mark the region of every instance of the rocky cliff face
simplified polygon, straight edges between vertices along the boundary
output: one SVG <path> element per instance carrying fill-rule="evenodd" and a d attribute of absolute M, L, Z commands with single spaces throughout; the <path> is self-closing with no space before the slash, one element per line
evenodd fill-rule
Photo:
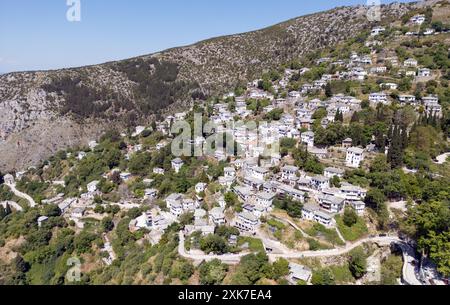
<path fill-rule="evenodd" d="M 172 105 L 185 105 L 194 99 L 222 92 L 231 88 L 241 81 L 245 82 L 267 70 L 316 50 L 334 45 L 355 36 L 362 31 L 373 26 L 366 17 L 367 7 L 358 6 L 338 8 L 330 11 L 297 18 L 268 28 L 253 32 L 211 39 L 189 46 L 177 48 L 146 56 L 88 67 L 40 72 L 25 72 L 0 75 L 0 171 L 18 170 L 43 160 L 59 149 L 82 144 L 96 137 L 106 128 L 113 124 L 119 127 L 147 122 L 150 116 Z M 382 7 L 382 17 L 387 20 L 395 20 L 416 6 L 415 4 L 394 4 Z"/>

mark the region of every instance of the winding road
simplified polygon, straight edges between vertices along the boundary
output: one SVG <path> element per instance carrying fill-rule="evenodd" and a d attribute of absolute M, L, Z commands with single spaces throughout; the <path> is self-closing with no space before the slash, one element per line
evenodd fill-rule
<path fill-rule="evenodd" d="M 445 153 L 441 155 L 436 157 L 437 162 L 434 163 L 439 164 L 440 164 L 440 165 L 445 163 L 448 157 L 449 159 L 450 155 L 450 151 L 449 153 Z"/>
<path fill-rule="evenodd" d="M 296 259 L 312 257 L 326 257 L 341 256 L 366 243 L 376 243 L 380 245 L 388 245 L 395 243 L 399 245 L 403 253 L 403 258 L 404 262 L 402 272 L 403 283 L 407 285 L 423 285 L 417 278 L 417 274 L 416 269 L 413 263 L 415 259 L 414 249 L 397 237 L 391 236 L 387 236 L 385 237 L 375 237 L 363 239 L 353 243 L 348 243 L 346 246 L 329 250 L 315 251 L 308 251 L 298 252 L 292 251 L 280 254 L 275 254 L 269 253 L 268 256 L 270 261 L 274 261 L 280 258 L 291 259 Z M 196 261 L 209 261 L 216 259 L 228 264 L 238 264 L 243 256 L 250 254 L 247 253 L 216 255 L 196 254 L 187 253 L 185 247 L 185 238 L 184 234 L 181 230 L 179 233 L 179 239 L 178 254 L 182 257 Z"/>
<path fill-rule="evenodd" d="M 14 194 L 18 197 L 22 198 L 28 201 L 31 208 L 37 206 L 37 204 L 32 197 L 16 189 L 16 187 L 15 183 L 13 184 L 9 183 L 5 183 L 5 185 L 9 187 Z"/>
<path fill-rule="evenodd" d="M 247 253 L 232 254 L 217 255 L 195 254 L 191 254 L 186 251 L 185 246 L 185 238 L 184 234 L 181 230 L 179 233 L 179 239 L 178 254 L 182 257 L 196 261 L 210 261 L 216 259 L 218 259 L 223 262 L 229 264 L 238 264 L 243 256 L 249 255 L 248 251 Z"/>

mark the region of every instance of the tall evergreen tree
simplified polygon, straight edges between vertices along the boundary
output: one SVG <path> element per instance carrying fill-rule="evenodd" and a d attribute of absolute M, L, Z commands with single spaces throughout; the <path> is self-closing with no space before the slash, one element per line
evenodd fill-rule
<path fill-rule="evenodd" d="M 375 146 L 380 150 L 384 151 L 386 144 L 385 138 L 383 132 L 379 130 L 378 129 L 375 133 Z"/>
<path fill-rule="evenodd" d="M 338 121 L 343 122 L 343 114 L 338 110 L 337 109 L 335 116 L 335 121 L 338 122 Z"/>
<path fill-rule="evenodd" d="M 400 128 L 396 125 L 393 130 L 393 136 L 392 136 L 389 150 L 388 155 L 388 160 L 391 165 L 393 169 L 401 167 L 403 164 L 403 152 L 401 132 Z"/>
<path fill-rule="evenodd" d="M 5 210 L 6 216 L 11 214 L 12 212 L 11 208 L 9 204 L 10 203 L 6 203 Z"/>
<path fill-rule="evenodd" d="M 331 84 L 328 82 L 325 87 L 325 95 L 330 98 L 331 97 L 333 96 L 332 87 L 331 89 Z"/>
<path fill-rule="evenodd" d="M 6 212 L 6 211 L 2 205 L 0 205 L 0 220 L 4 219 L 7 215 Z"/>
<path fill-rule="evenodd" d="M 351 121 L 352 122 L 356 122 L 356 123 L 360 121 L 359 113 L 356 111 L 355 111 L 352 116 Z"/>

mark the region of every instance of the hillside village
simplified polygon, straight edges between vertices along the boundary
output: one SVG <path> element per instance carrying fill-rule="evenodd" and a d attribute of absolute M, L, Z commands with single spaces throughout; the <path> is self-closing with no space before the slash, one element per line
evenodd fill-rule
<path fill-rule="evenodd" d="M 187 273 L 183 280 L 188 281 L 196 270 L 179 267 L 195 257 L 230 255 L 222 264 L 258 251 L 287 258 L 289 267 L 275 280 L 282 284 L 281 278 L 292 284 L 318 284 L 326 270 L 293 258 L 296 253 L 339 249 L 364 239 L 399 238 L 409 240 L 414 247 L 423 247 L 407 234 L 410 227 L 404 219 L 412 208 L 428 201 L 448 206 L 448 168 L 448 161 L 439 161 L 448 150 L 450 91 L 448 86 L 450 77 L 450 26 L 433 20 L 432 10 L 422 10 L 391 24 L 380 24 L 346 43 L 289 63 L 219 97 L 196 103 L 187 111 L 166 116 L 148 126 L 140 126 L 124 131 L 111 130 L 100 139 L 92 139 L 88 146 L 62 151 L 40 166 L 5 175 L 0 197 L 8 215 L 29 211 L 31 202 L 24 197 L 27 193 L 37 205 L 31 217 L 34 228 L 46 228 L 57 236 L 82 236 L 86 240 L 74 242 L 80 253 L 101 252 L 102 266 L 92 256 L 84 258 L 92 266 L 86 272 L 98 272 L 98 281 L 109 281 L 115 277 L 101 277 L 101 268 L 119 268 L 117 261 L 138 251 L 129 242 L 160 249 L 172 244 L 170 263 L 161 258 L 160 267 Z M 214 122 L 214 128 L 184 142 L 190 149 L 204 151 L 210 137 L 216 134 L 231 136 L 233 154 L 216 144 L 213 153 L 197 157 L 172 155 L 172 143 L 181 133 L 171 127 L 177 122 L 186 121 L 193 126 L 195 113 L 202 113 L 204 122 Z M 373 263 L 364 274 L 352 274 L 340 283 L 381 282 L 391 276 L 397 284 L 402 274 L 390 275 L 384 262 L 391 262 L 389 250 L 378 258 L 366 247 L 362 256 Z M 417 271 L 415 281 L 441 283 L 450 275 L 447 257 L 436 259 L 430 252 L 428 273 Z M 145 270 L 149 277 L 141 282 L 172 281 L 173 277 L 161 276 L 152 258 L 153 270 Z M 413 188 L 428 183 L 433 184 L 438 191 L 428 195 Z M 45 265 L 30 248 L 26 250 L 25 261 Z M 419 142 L 429 130 L 433 131 L 432 144 Z M 233 122 L 258 122 L 254 130 Z M 225 278 L 234 283 L 238 280 L 229 275 Z M 10 243 L 5 239 L 0 246 L 7 247 Z M 183 251 L 177 250 L 181 239 Z"/>

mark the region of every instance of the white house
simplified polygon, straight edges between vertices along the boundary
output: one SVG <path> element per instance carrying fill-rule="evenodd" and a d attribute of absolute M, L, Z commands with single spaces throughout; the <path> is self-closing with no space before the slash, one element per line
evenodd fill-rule
<path fill-rule="evenodd" d="M 265 168 L 258 167 L 254 167 L 249 170 L 249 173 L 251 176 L 260 180 L 265 180 L 270 174 L 270 170 L 269 170 Z"/>
<path fill-rule="evenodd" d="M 131 177 L 132 176 L 131 173 L 125 172 L 121 172 L 119 175 L 122 180 L 125 181 L 129 180 Z"/>
<path fill-rule="evenodd" d="M 310 131 L 309 131 L 301 134 L 301 139 L 302 143 L 307 144 L 308 147 L 314 147 L 314 142 L 315 136 L 314 132 Z"/>
<path fill-rule="evenodd" d="M 416 97 L 413 95 L 399 95 L 399 97 L 398 98 L 401 103 L 406 104 L 414 104 L 416 101 Z"/>
<path fill-rule="evenodd" d="M 357 214 L 357 215 L 362 216 L 364 214 L 365 208 L 365 203 L 362 201 L 353 201 L 350 203 L 353 208 Z"/>
<path fill-rule="evenodd" d="M 370 70 L 371 73 L 374 74 L 379 74 L 386 73 L 387 71 L 387 67 L 385 66 L 378 66 L 376 67 L 372 67 Z"/>
<path fill-rule="evenodd" d="M 171 165 L 172 163 L 172 169 L 174 169 L 176 173 L 180 173 L 179 172 L 184 164 L 184 162 L 179 158 L 175 158 L 177 159 L 172 160 Z"/>
<path fill-rule="evenodd" d="M 256 197 L 256 203 L 262 206 L 266 209 L 266 211 L 270 209 L 272 205 L 272 203 L 275 197 L 275 194 L 271 192 L 258 192 L 255 197 Z"/>
<path fill-rule="evenodd" d="M 292 166 L 284 166 L 281 170 L 282 179 L 286 180 L 290 180 L 297 177 L 297 173 L 299 169 L 298 167 Z"/>
<path fill-rule="evenodd" d="M 328 227 L 332 226 L 333 222 L 333 216 L 325 212 L 319 210 L 314 213 L 314 220 L 319 223 L 327 227 Z"/>
<path fill-rule="evenodd" d="M 236 170 L 232 167 L 225 167 L 224 170 L 224 176 L 226 177 L 235 178 L 236 176 Z"/>
<path fill-rule="evenodd" d="M 174 202 L 170 207 L 169 209 L 171 214 L 175 216 L 176 217 L 178 217 L 184 213 L 183 208 L 183 206 L 181 202 Z"/>
<path fill-rule="evenodd" d="M 352 185 L 348 183 L 343 183 L 343 184 L 340 189 L 341 196 L 343 196 L 347 201 L 347 202 L 364 200 L 367 194 L 367 190 L 362 188 L 361 187 Z"/>
<path fill-rule="evenodd" d="M 192 199 L 190 198 L 186 198 L 182 200 L 182 203 L 183 211 L 196 211 L 194 210 L 198 207 L 198 203 Z"/>
<path fill-rule="evenodd" d="M 330 179 L 324 176 L 319 175 L 319 176 L 312 177 L 311 182 L 311 187 L 315 189 L 322 190 L 326 189 L 330 187 Z"/>
<path fill-rule="evenodd" d="M 153 173 L 159 175 L 164 175 L 165 172 L 164 169 L 156 167 L 156 168 L 153 169 Z"/>
<path fill-rule="evenodd" d="M 224 176 L 220 176 L 218 179 L 218 183 L 222 186 L 228 189 L 228 187 L 229 189 L 234 182 L 235 182 L 235 178 L 234 177 Z"/>
<path fill-rule="evenodd" d="M 90 141 L 88 144 L 89 148 L 92 150 L 96 149 L 94 148 L 97 147 L 98 145 L 99 144 L 95 141 Z"/>
<path fill-rule="evenodd" d="M 420 14 L 413 16 L 414 17 L 410 18 L 410 20 L 411 23 L 420 25 L 423 24 L 426 20 L 426 19 L 425 15 L 421 14 Z"/>
<path fill-rule="evenodd" d="M 177 216 L 177 217 L 183 213 L 182 200 L 182 195 L 177 193 L 173 193 L 166 198 L 166 205 L 167 207 L 173 215 Z"/>
<path fill-rule="evenodd" d="M 4 177 L 4 179 L 5 183 L 11 185 L 15 183 L 15 179 L 14 176 L 13 176 L 10 174 L 6 174 Z"/>
<path fill-rule="evenodd" d="M 332 225 L 333 223 L 333 219 L 332 215 L 320 210 L 319 206 L 309 204 L 305 204 L 303 207 L 302 212 L 302 216 L 304 219 L 317 222 L 328 227 Z"/>
<path fill-rule="evenodd" d="M 418 61 L 412 58 L 410 58 L 404 61 L 404 66 L 407 67 L 417 67 L 418 63 Z"/>
<path fill-rule="evenodd" d="M 314 220 L 314 216 L 315 212 L 319 209 L 317 206 L 309 204 L 305 204 L 302 209 L 302 218 L 308 220 L 312 221 Z"/>
<path fill-rule="evenodd" d="M 289 265 L 289 274 L 288 279 L 289 277 L 289 282 L 293 285 L 297 285 L 298 282 L 301 281 L 308 283 L 312 277 L 312 270 L 307 267 L 294 263 L 290 262 Z"/>
<path fill-rule="evenodd" d="M 87 154 L 85 153 L 87 152 L 82 151 L 78 153 L 77 158 L 79 160 L 81 160 L 85 158 Z"/>
<path fill-rule="evenodd" d="M 371 32 L 371 36 L 376 36 L 382 33 L 386 30 L 384 27 L 376 27 L 372 29 Z"/>
<path fill-rule="evenodd" d="M 234 222 L 233 226 L 237 228 L 241 231 L 250 233 L 254 234 L 258 225 L 259 225 L 259 219 L 253 214 L 249 212 L 245 211 L 244 212 L 238 213 L 234 221 Z"/>
<path fill-rule="evenodd" d="M 37 219 L 38 225 L 38 227 L 41 227 L 43 223 L 47 221 L 49 218 L 46 216 L 41 216 Z"/>
<path fill-rule="evenodd" d="M 73 210 L 71 214 L 71 217 L 77 219 L 79 219 L 83 217 L 85 212 L 85 208 L 83 207 L 78 207 L 74 209 Z"/>
<path fill-rule="evenodd" d="M 288 96 L 292 98 L 299 98 L 301 95 L 301 93 L 297 91 L 293 91 L 289 92 Z"/>
<path fill-rule="evenodd" d="M 343 178 L 344 174 L 345 174 L 345 170 L 337 168 L 331 167 L 326 167 L 324 171 L 324 176 L 331 179 L 332 178 L 335 176 L 336 176 L 339 178 Z"/>
<path fill-rule="evenodd" d="M 425 36 L 433 35 L 435 32 L 435 30 L 431 28 L 429 28 L 425 30 L 424 33 Z"/>
<path fill-rule="evenodd" d="M 383 90 L 384 89 L 397 90 L 398 86 L 398 84 L 394 83 L 384 83 L 380 84 L 380 86 Z"/>
<path fill-rule="evenodd" d="M 236 186 L 233 189 L 234 193 L 240 198 L 242 202 L 246 202 L 250 200 L 253 195 L 253 193 L 252 188 L 248 187 Z"/>
<path fill-rule="evenodd" d="M 89 193 L 93 193 L 97 191 L 98 188 L 97 187 L 99 183 L 99 181 L 93 181 L 88 184 L 87 185 L 87 189 Z"/>
<path fill-rule="evenodd" d="M 379 92 L 377 93 L 371 93 L 369 96 L 369 101 L 376 104 L 381 103 L 386 104 L 388 100 L 387 98 L 387 94 L 383 92 Z"/>
<path fill-rule="evenodd" d="M 207 184 L 205 183 L 200 183 L 202 182 L 198 183 L 195 186 L 195 190 L 197 194 L 204 192 L 207 186 Z"/>
<path fill-rule="evenodd" d="M 354 147 L 352 147 L 347 150 L 346 161 L 346 165 L 350 167 L 358 168 L 363 160 L 364 160 L 364 150 L 360 148 Z"/>
<path fill-rule="evenodd" d="M 436 96 L 430 96 L 432 95 L 425 97 L 422 98 L 422 102 L 425 104 L 438 104 L 439 100 L 440 99 Z"/>
<path fill-rule="evenodd" d="M 421 77 L 430 77 L 431 75 L 431 70 L 427 68 L 422 68 L 418 69 L 418 76 Z"/>
<path fill-rule="evenodd" d="M 331 213 L 339 213 L 343 210 L 345 201 L 344 198 L 328 195 L 318 196 L 318 200 L 321 208 Z"/>
<path fill-rule="evenodd" d="M 221 207 L 214 207 L 209 213 L 209 218 L 211 222 L 218 226 L 224 225 L 226 222 L 225 215 L 224 213 L 225 209 Z"/>
<path fill-rule="evenodd" d="M 145 189 L 144 193 L 146 198 L 149 199 L 153 199 L 157 197 L 158 195 L 158 190 L 156 189 Z"/>

